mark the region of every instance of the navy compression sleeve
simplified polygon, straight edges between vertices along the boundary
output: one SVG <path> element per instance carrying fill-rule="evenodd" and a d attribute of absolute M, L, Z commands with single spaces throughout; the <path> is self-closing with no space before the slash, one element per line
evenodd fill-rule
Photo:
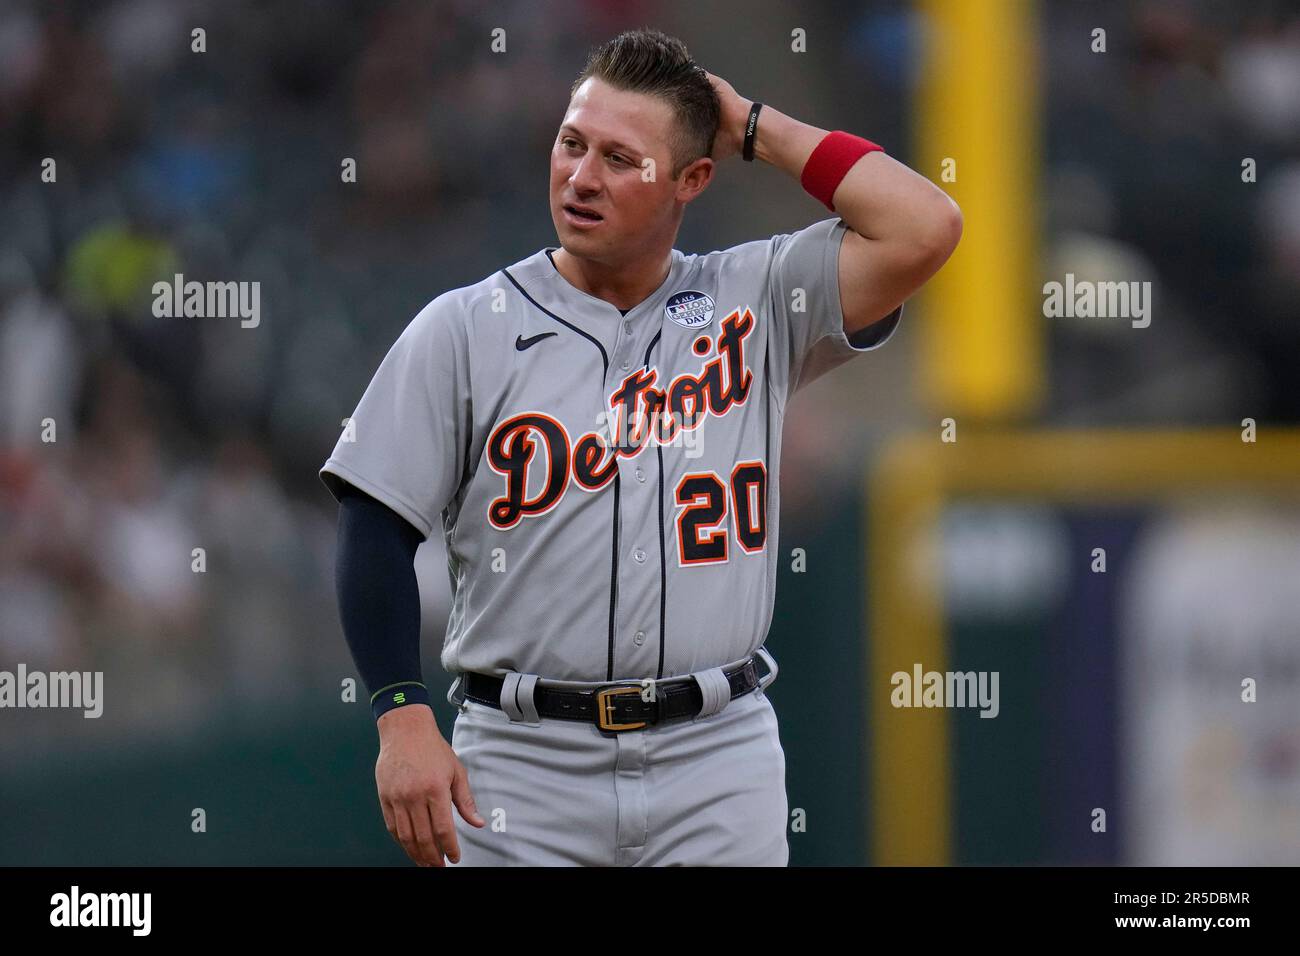
<path fill-rule="evenodd" d="M 430 704 L 430 696 L 423 682 L 420 655 L 420 600 L 413 560 L 422 536 L 413 525 L 377 500 L 349 485 L 340 494 L 337 559 L 335 580 L 342 627 L 356 667 L 371 696 L 372 713 L 375 719 L 395 707 L 418 703 Z"/>

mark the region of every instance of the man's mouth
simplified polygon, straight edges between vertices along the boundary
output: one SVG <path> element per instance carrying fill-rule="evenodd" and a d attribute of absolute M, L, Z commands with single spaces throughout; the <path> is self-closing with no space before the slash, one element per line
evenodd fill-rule
<path fill-rule="evenodd" d="M 572 215 L 586 221 L 597 222 L 603 220 L 604 217 L 587 207 L 569 204 L 565 204 L 563 208 Z"/>

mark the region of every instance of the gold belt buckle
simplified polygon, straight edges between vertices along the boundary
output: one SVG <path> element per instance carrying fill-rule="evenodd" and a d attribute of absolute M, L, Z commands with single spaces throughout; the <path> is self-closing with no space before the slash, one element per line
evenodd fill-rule
<path fill-rule="evenodd" d="M 596 693 L 596 709 L 597 725 L 602 731 L 613 732 L 642 729 L 648 725 L 647 720 L 625 723 L 614 723 L 614 703 L 610 698 L 618 695 L 635 694 L 640 694 L 642 689 L 640 684 L 634 685 L 622 685 L 603 688 Z"/>

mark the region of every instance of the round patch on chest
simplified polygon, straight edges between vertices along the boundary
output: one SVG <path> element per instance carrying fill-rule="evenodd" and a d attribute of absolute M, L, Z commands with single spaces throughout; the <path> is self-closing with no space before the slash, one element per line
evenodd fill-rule
<path fill-rule="evenodd" d="M 670 297 L 665 306 L 665 315 L 678 325 L 688 329 L 694 330 L 706 327 L 711 323 L 714 312 L 714 302 L 710 296 L 702 292 L 690 290 L 679 292 Z"/>

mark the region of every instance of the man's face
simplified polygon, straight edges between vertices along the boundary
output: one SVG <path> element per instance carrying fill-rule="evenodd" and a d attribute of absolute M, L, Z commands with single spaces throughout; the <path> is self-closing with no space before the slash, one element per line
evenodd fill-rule
<path fill-rule="evenodd" d="M 673 158 L 670 145 L 674 121 L 670 105 L 656 97 L 617 89 L 591 77 L 576 90 L 558 132 L 550 158 L 550 209 L 560 243 L 571 255 L 616 265 L 666 235 L 675 235 L 680 181 L 671 180 Z M 575 205 L 595 213 L 600 218 L 590 218 L 573 209 Z"/>

